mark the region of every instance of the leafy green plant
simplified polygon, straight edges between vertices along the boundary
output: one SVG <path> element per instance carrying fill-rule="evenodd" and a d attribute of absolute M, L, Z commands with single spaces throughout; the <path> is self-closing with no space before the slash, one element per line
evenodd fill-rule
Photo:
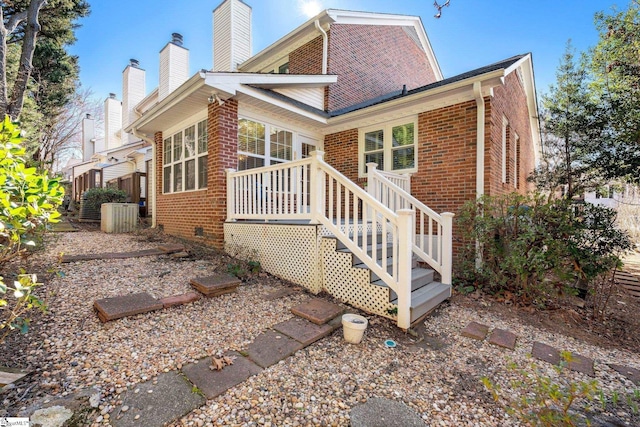
<path fill-rule="evenodd" d="M 6 117 L 0 126 L 0 268 L 16 257 L 24 254 L 27 247 L 35 245 L 34 240 L 44 233 L 47 222 L 56 222 L 60 215 L 57 208 L 63 200 L 64 192 L 57 179 L 51 179 L 48 174 L 39 172 L 34 168 L 27 167 L 24 156 L 25 151 L 21 144 L 20 130 Z M 33 291 L 38 285 L 36 276 L 25 274 L 23 270 L 9 285 L 4 278 L 0 278 L 0 343 L 13 330 L 28 331 L 29 319 L 25 317 L 26 312 L 33 308 L 45 309 L 43 302 L 34 295 Z"/>
<path fill-rule="evenodd" d="M 91 188 L 84 193 L 85 203 L 91 208 L 99 211 L 102 204 L 105 203 L 122 203 L 126 201 L 127 195 L 125 191 L 113 188 Z"/>
<path fill-rule="evenodd" d="M 577 289 L 591 287 L 601 295 L 606 287 L 598 286 L 597 280 L 620 264 L 620 255 L 631 246 L 628 235 L 615 226 L 615 211 L 607 208 L 590 205 L 575 205 L 572 201 L 563 199 L 549 200 L 540 194 L 522 195 L 513 193 L 496 197 L 484 197 L 477 201 L 471 201 L 464 205 L 458 217 L 464 243 L 458 264 L 458 288 L 466 292 L 481 288 L 493 294 L 499 294 L 508 299 L 513 295 L 516 302 L 523 305 L 532 304 L 541 307 L 561 293 L 576 293 Z M 605 303 L 609 301 L 605 294 L 601 301 Z"/>
<path fill-rule="evenodd" d="M 247 270 L 239 263 L 229 263 L 227 266 L 227 272 L 232 275 L 238 277 L 236 278 L 242 279 L 247 276 Z"/>
<path fill-rule="evenodd" d="M 516 374 L 517 378 L 511 381 L 509 389 L 505 390 L 486 376 L 482 380 L 485 387 L 492 395 L 496 402 L 502 402 L 506 412 L 526 425 L 549 427 L 572 427 L 578 425 L 582 418 L 575 410 L 578 403 L 584 404 L 592 400 L 599 392 L 596 381 L 573 381 L 567 374 L 572 355 L 568 352 L 561 352 L 562 362 L 554 368 L 557 374 L 557 378 L 552 378 L 543 374 L 534 362 L 527 369 L 522 369 L 513 363 L 508 366 L 509 371 Z"/>

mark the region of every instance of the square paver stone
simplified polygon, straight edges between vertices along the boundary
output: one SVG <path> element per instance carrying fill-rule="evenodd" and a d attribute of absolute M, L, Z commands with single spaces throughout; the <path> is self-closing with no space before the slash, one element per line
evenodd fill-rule
<path fill-rule="evenodd" d="M 482 341 L 486 338 L 489 330 L 489 326 L 472 321 L 461 331 L 461 335 L 470 338 Z"/>
<path fill-rule="evenodd" d="M 211 297 L 233 292 L 236 290 L 237 286 L 241 284 L 241 280 L 236 277 L 225 274 L 215 275 L 195 278 L 190 280 L 192 287 L 206 296 Z"/>
<path fill-rule="evenodd" d="M 546 344 L 538 342 L 534 342 L 532 350 L 532 356 L 538 359 L 558 366 L 561 363 L 562 359 L 560 351 Z M 572 361 L 568 365 L 569 369 L 586 374 L 587 375 L 594 376 L 593 360 L 577 354 L 571 354 Z"/>
<path fill-rule="evenodd" d="M 261 367 L 266 368 L 286 358 L 305 346 L 301 343 L 283 334 L 272 331 L 267 331 L 256 338 L 248 347 L 247 352 L 251 360 Z"/>
<path fill-rule="evenodd" d="M 622 365 L 614 364 L 609 364 L 610 367 L 619 373 L 626 377 L 636 385 L 640 385 L 640 370 L 630 367 Z"/>
<path fill-rule="evenodd" d="M 225 366 L 222 370 L 211 370 L 212 358 L 208 358 L 202 359 L 195 363 L 184 366 L 182 370 L 189 380 L 195 384 L 205 395 L 208 399 L 212 399 L 223 393 L 227 390 L 243 382 L 248 378 L 261 372 L 262 368 L 257 365 L 247 358 L 234 352 L 225 355 L 234 359 L 233 364 Z"/>
<path fill-rule="evenodd" d="M 305 346 L 307 346 L 331 333 L 333 329 L 329 324 L 318 325 L 300 317 L 295 317 L 272 327 L 277 331 L 282 333 L 300 342 Z"/>
<path fill-rule="evenodd" d="M 162 426 L 182 417 L 197 408 L 205 404 L 206 400 L 203 396 L 192 391 L 192 385 L 184 376 L 176 372 L 159 374 L 154 380 L 136 385 L 130 390 L 126 392 L 123 398 L 123 405 L 115 408 L 111 414 L 110 422 L 115 427 Z M 123 413 L 122 406 L 128 406 L 128 410 Z"/>
<path fill-rule="evenodd" d="M 322 299 L 315 298 L 305 303 L 304 303 L 292 308 L 291 311 L 294 315 L 304 318 L 316 324 L 320 325 L 328 322 L 344 312 L 344 308 L 329 302 Z"/>
<path fill-rule="evenodd" d="M 489 338 L 488 343 L 512 350 L 515 348 L 517 336 L 513 333 L 507 330 L 496 328 L 492 332 Z"/>
<path fill-rule="evenodd" d="M 150 311 L 162 309 L 164 307 L 161 301 L 156 299 L 146 292 L 101 299 L 94 301 L 94 307 L 98 313 L 100 320 L 104 322 L 138 314 L 145 313 Z"/>
<path fill-rule="evenodd" d="M 175 295 L 163 298 L 160 300 L 165 308 L 173 307 L 174 306 L 186 304 L 197 301 L 201 298 L 200 294 L 196 292 L 190 292 L 185 294 Z"/>
<path fill-rule="evenodd" d="M 559 350 L 558 350 L 553 347 L 543 343 L 539 342 L 534 342 L 532 349 L 532 356 L 537 359 L 547 362 L 553 365 L 557 365 L 560 363 L 561 359 Z"/>

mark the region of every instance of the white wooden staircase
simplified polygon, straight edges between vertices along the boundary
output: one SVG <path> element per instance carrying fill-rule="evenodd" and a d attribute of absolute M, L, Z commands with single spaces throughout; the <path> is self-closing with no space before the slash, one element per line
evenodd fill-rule
<path fill-rule="evenodd" d="M 366 191 L 323 161 L 323 152 L 313 152 L 310 158 L 244 171 L 227 170 L 227 220 L 304 221 L 317 225 L 321 238 L 318 242 L 318 260 L 321 265 L 322 283 L 321 288 L 347 303 L 373 313 L 396 319 L 399 327 L 405 330 L 451 295 L 452 221 L 453 213 L 438 214 L 410 195 L 410 177 L 378 171 L 375 164 L 368 164 L 368 178 Z"/>

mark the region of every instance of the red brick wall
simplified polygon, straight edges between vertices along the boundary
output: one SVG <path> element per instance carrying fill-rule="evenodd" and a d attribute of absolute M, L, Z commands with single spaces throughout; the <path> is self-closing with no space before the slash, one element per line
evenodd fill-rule
<path fill-rule="evenodd" d="M 289 54 L 289 72 L 292 74 L 322 74 L 323 42 L 322 36 L 319 36 L 306 44 L 295 50 Z"/>
<path fill-rule="evenodd" d="M 425 54 L 400 26 L 381 26 L 332 24 L 329 40 L 328 73 L 338 75 L 338 81 L 329 87 L 328 96 L 328 110 L 333 111 L 348 107 L 396 91 L 400 91 L 405 83 L 408 90 L 434 82 L 435 75 Z M 312 41 L 317 53 L 317 39 Z M 319 42 L 320 56 L 322 46 Z"/>
<path fill-rule="evenodd" d="M 525 90 L 516 72 L 512 72 L 505 79 L 505 86 L 495 87 L 488 111 L 491 123 L 486 143 L 490 148 L 489 157 L 485 160 L 490 176 L 488 194 L 495 195 L 508 193 L 516 190 L 514 183 L 514 175 L 517 168 L 518 173 L 517 184 L 517 191 L 524 193 L 534 187 L 526 181 L 535 166 L 535 157 Z M 506 155 L 507 167 L 507 182 L 502 184 L 502 131 L 503 115 L 508 120 L 507 134 L 507 151 Z M 519 137 L 518 148 L 515 143 L 515 134 Z M 516 152 L 520 153 L 516 158 Z"/>
<path fill-rule="evenodd" d="M 157 158 L 156 173 L 157 191 L 156 195 L 157 205 L 157 225 L 163 227 L 166 233 L 190 239 L 196 239 L 195 228 L 202 228 L 204 240 L 217 248 L 222 248 L 224 244 L 224 233 L 223 224 L 226 217 L 226 180 L 225 169 L 237 167 L 237 100 L 228 100 L 221 106 L 216 103 L 208 104 L 208 170 L 207 189 L 205 190 L 167 194 L 162 194 L 162 133 L 157 133 L 155 138 Z"/>

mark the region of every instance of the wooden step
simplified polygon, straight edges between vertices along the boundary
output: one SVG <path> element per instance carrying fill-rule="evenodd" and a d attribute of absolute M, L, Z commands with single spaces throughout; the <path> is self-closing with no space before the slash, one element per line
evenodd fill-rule
<path fill-rule="evenodd" d="M 341 240 L 334 236 L 327 236 L 336 239 L 336 250 L 345 249 L 346 249 L 346 245 L 340 241 Z M 363 245 L 362 244 L 363 234 L 359 234 L 355 240 L 359 246 Z M 370 232 L 369 234 L 365 235 L 367 236 L 367 240 L 368 246 L 370 246 L 372 241 L 372 236 Z M 376 242 L 379 243 L 382 241 L 382 233 L 377 233 L 376 236 Z"/>
<path fill-rule="evenodd" d="M 439 282 L 433 282 L 412 292 L 411 297 L 411 314 L 410 318 L 412 323 L 419 319 L 451 296 L 451 285 L 446 285 Z M 393 304 L 397 304 L 397 299 L 392 301 Z"/>
<path fill-rule="evenodd" d="M 393 267 L 393 259 L 389 257 L 386 261 L 387 272 L 392 273 Z M 372 283 L 376 281 L 380 280 L 380 278 L 377 274 L 370 270 L 370 282 Z M 411 263 L 412 270 L 418 267 L 418 263 L 417 258 L 413 257 Z M 368 269 L 370 268 L 363 263 L 352 265 L 356 268 L 361 268 Z"/>
<path fill-rule="evenodd" d="M 336 249 L 337 252 L 346 253 L 352 253 L 352 265 L 354 266 L 358 264 L 362 264 L 362 260 L 353 254 L 351 250 L 347 248 Z M 378 258 L 382 258 L 382 250 L 384 244 L 380 243 L 376 245 L 376 253 Z M 386 246 L 387 248 L 387 255 L 392 254 L 393 246 L 393 242 L 388 242 Z M 366 249 L 366 253 L 370 256 L 372 255 L 372 245 L 368 245 Z"/>
<path fill-rule="evenodd" d="M 427 268 L 422 268 L 418 267 L 411 270 L 411 288 L 412 292 L 417 290 L 422 287 L 427 285 L 433 282 L 434 278 L 434 270 Z M 389 301 L 397 300 L 397 295 L 395 291 L 389 289 Z M 371 283 L 374 285 L 384 287 L 388 287 L 382 280 L 378 280 Z"/>

